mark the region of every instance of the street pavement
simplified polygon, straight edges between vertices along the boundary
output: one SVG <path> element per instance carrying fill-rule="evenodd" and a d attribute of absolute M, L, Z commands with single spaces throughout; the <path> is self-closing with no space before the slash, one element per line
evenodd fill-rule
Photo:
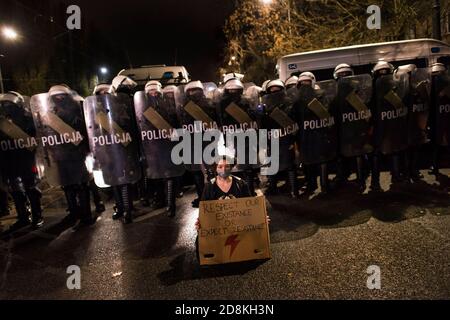
<path fill-rule="evenodd" d="M 190 189 L 178 203 L 178 216 L 174 219 L 167 218 L 162 210 L 151 212 L 137 204 L 135 223 L 127 225 L 112 220 L 112 203 L 108 202 L 108 210 L 100 216 L 95 225 L 73 232 L 71 226 L 60 222 L 66 214 L 63 193 L 57 189 L 48 189 L 44 197 L 46 226 L 37 231 L 26 230 L 0 239 L 0 300 L 11 299 L 175 299 L 179 300 L 204 299 L 432 299 L 450 299 L 450 174 L 450 170 L 442 170 L 443 175 L 437 178 L 424 171 L 425 181 L 421 183 L 390 186 L 390 176 L 383 172 L 382 179 L 383 193 L 357 193 L 356 185 L 350 183 L 329 195 L 316 194 L 295 200 L 282 196 L 268 197 L 268 208 L 271 219 L 270 229 L 272 258 L 268 260 L 212 267 L 200 267 L 196 261 L 194 244 L 196 233 L 194 225 L 199 211 L 190 207 L 195 193 Z M 72 265 L 79 266 L 81 271 L 81 290 L 69 290 L 67 286 L 67 268 Z M 367 287 L 369 266 L 377 266 L 381 272 L 381 290 L 371 290 Z M 14 220 L 13 216 L 0 219 L 3 232 Z"/>

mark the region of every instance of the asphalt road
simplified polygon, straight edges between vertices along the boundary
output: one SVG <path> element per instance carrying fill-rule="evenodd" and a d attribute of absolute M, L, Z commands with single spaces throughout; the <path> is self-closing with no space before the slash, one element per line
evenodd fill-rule
<path fill-rule="evenodd" d="M 58 190 L 49 190 L 45 196 L 47 224 L 42 230 L 31 232 L 22 232 L 0 241 L 0 299 L 326 299 L 450 299 L 450 170 L 443 170 L 439 179 L 427 175 L 424 183 L 390 186 L 390 177 L 384 173 L 382 179 L 384 193 L 358 195 L 354 186 L 350 183 L 343 189 L 327 196 L 315 195 L 295 201 L 283 196 L 269 198 L 272 260 L 204 268 L 200 268 L 195 257 L 194 243 L 196 235 L 194 225 L 198 212 L 189 206 L 194 194 L 190 191 L 179 202 L 178 216 L 174 219 L 167 218 L 161 211 L 149 212 L 141 206 L 134 224 L 126 226 L 111 219 L 112 203 L 94 226 L 74 232 L 69 226 L 59 223 L 65 214 L 65 205 Z M 79 266 L 81 271 L 81 290 L 69 290 L 66 284 L 68 277 L 67 268 L 72 265 Z M 381 273 L 381 290 L 371 290 L 367 288 L 368 266 L 379 266 Z M 13 221 L 13 217 L 7 217 L 0 220 L 3 230 Z"/>

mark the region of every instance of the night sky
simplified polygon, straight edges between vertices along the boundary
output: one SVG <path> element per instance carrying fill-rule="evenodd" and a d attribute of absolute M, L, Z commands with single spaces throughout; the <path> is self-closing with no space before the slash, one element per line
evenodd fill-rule
<path fill-rule="evenodd" d="M 178 65 L 186 66 L 194 79 L 199 79 L 204 81 L 215 80 L 217 69 L 222 61 L 225 42 L 222 30 L 225 21 L 232 11 L 234 4 L 234 0 L 152 0 L 104 1 L 83 0 L 79 1 L 68 1 L 68 3 L 79 5 L 85 18 L 94 24 L 103 35 L 113 40 L 114 44 L 121 48 L 128 51 L 129 58 L 133 66 L 160 64 L 173 65 L 176 61 Z M 128 67 L 128 61 L 124 61 L 124 67 Z"/>

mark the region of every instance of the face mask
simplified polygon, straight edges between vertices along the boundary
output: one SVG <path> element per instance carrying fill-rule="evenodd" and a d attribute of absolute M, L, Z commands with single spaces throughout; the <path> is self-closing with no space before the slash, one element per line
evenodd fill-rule
<path fill-rule="evenodd" d="M 242 93 L 240 92 L 228 92 L 230 93 L 226 93 L 226 97 L 231 101 L 233 102 L 237 102 L 240 101 L 241 97 L 242 97 Z"/>
<path fill-rule="evenodd" d="M 196 92 L 194 93 L 189 95 L 189 99 L 194 102 L 198 102 L 202 100 L 204 96 L 203 92 Z"/>
<path fill-rule="evenodd" d="M 231 169 L 227 168 L 228 169 L 224 169 L 226 170 L 222 172 L 218 172 L 218 174 L 221 178 L 226 179 L 230 177 L 231 175 Z"/>

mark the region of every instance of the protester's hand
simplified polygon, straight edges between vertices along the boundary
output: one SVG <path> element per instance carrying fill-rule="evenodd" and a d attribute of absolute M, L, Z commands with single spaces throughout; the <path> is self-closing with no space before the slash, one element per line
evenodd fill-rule
<path fill-rule="evenodd" d="M 201 226 L 199 218 L 197 218 L 197 220 L 195 224 L 196 229 L 197 231 L 201 229 Z"/>
<path fill-rule="evenodd" d="M 267 224 L 270 224 L 271 222 L 270 216 L 267 216 L 266 218 Z"/>

